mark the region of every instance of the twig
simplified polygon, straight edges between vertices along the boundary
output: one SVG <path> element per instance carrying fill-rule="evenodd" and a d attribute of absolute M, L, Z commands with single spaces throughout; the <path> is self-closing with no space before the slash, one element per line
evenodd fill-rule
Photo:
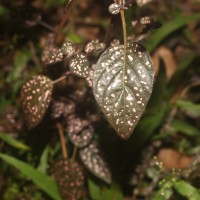
<path fill-rule="evenodd" d="M 72 158 L 72 163 L 75 161 L 78 149 L 78 147 L 74 146 Z"/>
<path fill-rule="evenodd" d="M 43 21 L 39 21 L 38 24 L 49 30 L 53 32 L 55 32 L 55 29 L 50 25 Z"/>
<path fill-rule="evenodd" d="M 69 17 L 70 11 L 72 6 L 73 0 L 69 0 L 65 8 L 65 12 L 61 22 L 60 23 L 56 32 L 57 37 L 59 33 L 60 33 Z"/>
<path fill-rule="evenodd" d="M 63 129 L 60 123 L 57 123 L 56 125 L 59 133 L 60 139 L 62 150 L 63 158 L 66 159 L 68 157 L 67 148 L 66 149 L 64 134 Z"/>
<path fill-rule="evenodd" d="M 55 84 L 65 79 L 66 79 L 67 76 L 63 76 L 59 78 L 54 81 L 53 80 L 53 84 Z"/>

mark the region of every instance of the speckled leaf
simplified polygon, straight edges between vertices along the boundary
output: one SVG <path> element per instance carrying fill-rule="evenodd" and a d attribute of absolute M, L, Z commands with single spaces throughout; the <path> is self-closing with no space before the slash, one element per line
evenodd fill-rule
<path fill-rule="evenodd" d="M 85 148 L 84 148 L 79 151 L 81 160 L 82 160 L 87 169 L 96 176 L 107 183 L 111 184 L 111 173 L 108 166 L 101 153 L 101 151 L 97 142 L 94 140 L 92 143 Z"/>
<path fill-rule="evenodd" d="M 80 148 L 82 148 L 88 145 L 91 141 L 94 135 L 94 130 L 92 126 L 90 126 L 84 129 L 79 133 L 68 132 L 68 135 L 71 142 L 76 146 Z"/>
<path fill-rule="evenodd" d="M 97 39 L 91 41 L 85 46 L 84 50 L 87 54 L 89 53 L 98 52 L 102 52 L 104 49 L 106 45 L 105 43 L 99 43 L 101 42 Z"/>
<path fill-rule="evenodd" d="M 54 64 L 60 62 L 64 59 L 64 55 L 62 51 L 60 49 L 53 47 L 49 48 L 46 48 L 43 53 L 42 60 L 45 64 L 49 65 L 50 64 Z"/>
<path fill-rule="evenodd" d="M 95 98 L 100 106 L 103 112 L 113 127 L 122 139 L 128 139 L 143 113 L 145 109 L 147 103 L 152 92 L 153 80 L 154 75 L 152 67 L 152 62 L 148 52 L 146 51 L 144 47 L 137 43 L 129 43 L 126 49 L 121 45 L 115 46 L 108 49 L 102 54 L 94 68 L 93 85 L 93 90 Z"/>
<path fill-rule="evenodd" d="M 80 53 L 81 54 L 76 54 L 72 60 L 71 60 L 69 65 L 71 72 L 78 76 L 84 77 L 87 78 L 89 74 L 89 62 L 87 58 L 84 54 Z"/>
<path fill-rule="evenodd" d="M 39 75 L 32 78 L 25 83 L 22 87 L 20 97 L 23 110 L 26 122 L 27 122 L 28 128 L 33 128 L 42 120 L 45 113 L 49 105 L 51 99 L 53 84 L 52 86 L 52 81 L 48 78 L 44 76 L 40 75 Z"/>
<path fill-rule="evenodd" d="M 73 44 L 71 42 L 67 41 L 64 43 L 63 44 L 61 48 L 61 51 L 64 55 L 68 57 L 72 55 L 73 55 L 74 51 L 75 53 L 75 48 Z"/>
<path fill-rule="evenodd" d="M 91 141 L 94 135 L 94 129 L 90 124 L 89 126 L 89 121 L 86 119 L 82 119 L 74 115 L 71 115 L 68 117 L 66 131 L 71 142 L 76 146 L 80 148 L 82 148 L 88 145 Z"/>

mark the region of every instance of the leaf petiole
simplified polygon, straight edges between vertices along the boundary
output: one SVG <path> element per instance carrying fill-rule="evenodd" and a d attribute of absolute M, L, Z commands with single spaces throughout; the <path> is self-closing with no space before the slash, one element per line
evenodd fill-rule
<path fill-rule="evenodd" d="M 125 49 L 127 45 L 127 35 L 126 26 L 126 22 L 125 17 L 124 10 L 120 10 L 121 19 L 122 23 L 123 31 L 124 47 Z M 124 6 L 125 2 L 124 0 L 120 0 L 120 4 L 123 4 Z"/>
<path fill-rule="evenodd" d="M 63 76 L 57 79 L 52 82 L 53 85 L 67 78 L 66 74 L 65 76 Z"/>

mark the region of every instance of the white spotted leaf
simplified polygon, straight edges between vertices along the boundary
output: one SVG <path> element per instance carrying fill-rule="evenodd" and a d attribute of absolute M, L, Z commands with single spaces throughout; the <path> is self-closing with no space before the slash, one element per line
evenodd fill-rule
<path fill-rule="evenodd" d="M 20 98 L 22 107 L 24 114 L 25 119 L 27 123 L 28 128 L 30 129 L 35 127 L 42 120 L 51 100 L 53 85 L 51 80 L 45 76 L 39 75 L 31 78 L 31 79 L 24 83 L 21 89 Z"/>
<path fill-rule="evenodd" d="M 118 14 L 119 13 L 121 8 L 120 4 L 114 3 L 110 5 L 109 8 L 109 12 L 114 15 Z"/>
<path fill-rule="evenodd" d="M 90 122 L 86 119 L 80 118 L 77 116 L 73 114 L 68 117 L 66 131 L 71 142 L 76 146 L 80 148 L 82 148 L 86 146 L 91 142 L 94 135 L 94 129 L 90 124 Z"/>
<path fill-rule="evenodd" d="M 93 40 L 88 43 L 87 44 L 84 49 L 84 50 L 87 54 L 97 52 L 102 52 L 104 49 L 106 45 L 105 43 L 101 43 L 98 39 L 94 39 L 96 40 Z"/>
<path fill-rule="evenodd" d="M 149 54 L 143 46 L 137 43 L 129 43 L 125 49 L 123 45 L 120 45 L 108 48 L 100 57 L 97 63 L 94 68 L 93 83 L 93 92 L 96 100 L 100 106 L 101 109 L 110 123 L 122 139 L 128 139 L 132 133 L 134 129 L 142 115 L 152 92 L 154 73 L 152 67 L 152 62 Z"/>
<path fill-rule="evenodd" d="M 78 54 L 77 53 L 71 61 L 70 60 L 69 67 L 71 72 L 76 75 L 82 77 L 87 78 L 89 74 L 89 62 L 86 56 L 82 53 Z"/>
<path fill-rule="evenodd" d="M 79 150 L 80 157 L 83 163 L 88 170 L 93 174 L 102 180 L 109 184 L 111 183 L 111 173 L 109 168 L 101 152 L 100 148 L 98 144 L 94 139 L 88 146 L 84 148 Z"/>
<path fill-rule="evenodd" d="M 64 43 L 63 44 L 61 48 L 61 51 L 65 56 L 70 57 L 72 54 L 73 56 L 74 51 L 75 53 L 75 48 L 73 44 L 71 42 L 67 41 Z"/>

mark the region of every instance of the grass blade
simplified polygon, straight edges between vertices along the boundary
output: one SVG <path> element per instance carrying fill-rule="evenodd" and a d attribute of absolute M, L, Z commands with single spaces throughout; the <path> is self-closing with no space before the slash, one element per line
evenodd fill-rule
<path fill-rule="evenodd" d="M 145 46 L 149 51 L 153 51 L 158 45 L 162 40 L 168 36 L 173 32 L 184 26 L 190 22 L 195 20 L 199 20 L 200 18 L 200 14 L 193 14 L 195 15 L 187 16 L 180 16 L 175 19 L 173 19 L 167 23 L 163 25 L 160 29 L 156 31 L 152 34 L 150 36 L 148 39 L 148 41 Z"/>
<path fill-rule="evenodd" d="M 9 156 L 5 154 L 0 153 L 0 158 L 2 159 L 11 165 L 16 168 L 23 174 L 31 180 L 46 193 L 50 196 L 55 200 L 61 200 L 56 183 L 55 182 L 55 181 L 46 175 L 33 168 L 33 167 L 13 157 Z"/>

